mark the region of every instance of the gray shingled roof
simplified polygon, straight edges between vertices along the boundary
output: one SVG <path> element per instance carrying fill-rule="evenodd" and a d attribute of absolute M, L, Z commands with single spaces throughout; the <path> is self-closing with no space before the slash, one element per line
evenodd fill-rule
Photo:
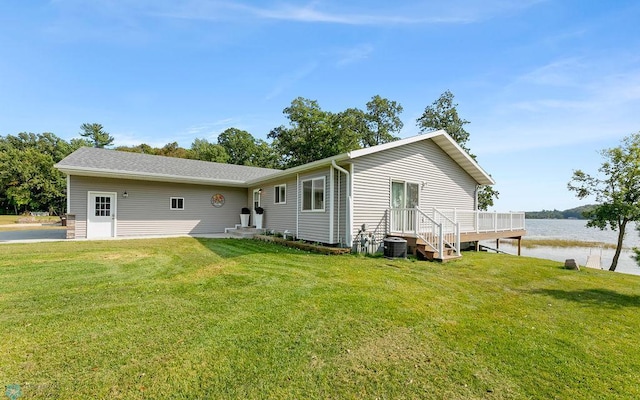
<path fill-rule="evenodd" d="M 171 181 L 175 180 L 208 183 L 230 183 L 241 184 L 254 179 L 259 179 L 280 172 L 280 170 L 210 162 L 178 158 L 159 156 L 96 148 L 84 147 L 77 150 L 59 162 L 56 167 L 65 173 L 83 173 L 89 175 L 112 175 L 124 178 L 141 179 L 147 177 L 157 180 Z"/>

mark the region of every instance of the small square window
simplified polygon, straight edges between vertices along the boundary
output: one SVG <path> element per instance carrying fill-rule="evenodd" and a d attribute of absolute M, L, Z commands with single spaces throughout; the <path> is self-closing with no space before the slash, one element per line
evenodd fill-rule
<path fill-rule="evenodd" d="M 274 199 L 274 203 L 277 204 L 286 204 L 286 185 L 278 185 L 273 189 L 275 190 Z"/>
<path fill-rule="evenodd" d="M 178 197 L 171 197 L 170 200 L 170 209 L 173 210 L 184 210 L 184 198 Z"/>

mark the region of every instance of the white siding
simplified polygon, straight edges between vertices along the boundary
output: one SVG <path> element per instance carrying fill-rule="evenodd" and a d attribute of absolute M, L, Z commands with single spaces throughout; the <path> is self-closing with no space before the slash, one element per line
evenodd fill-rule
<path fill-rule="evenodd" d="M 327 167 L 322 169 L 300 175 L 298 191 L 298 196 L 300 209 L 298 209 L 299 215 L 299 227 L 298 238 L 305 240 L 324 243 L 330 243 L 334 241 L 329 236 L 330 212 L 330 168 Z M 325 209 L 323 212 L 311 211 L 301 211 L 302 203 L 302 182 L 306 179 L 325 177 Z"/>
<path fill-rule="evenodd" d="M 476 181 L 431 140 L 425 140 L 354 159 L 354 203 L 353 230 L 354 238 L 362 224 L 367 224 L 367 232 L 374 232 L 379 240 L 387 232 L 387 218 L 386 211 L 390 206 L 390 188 L 392 180 L 404 181 L 418 183 L 420 192 L 419 206 L 424 209 L 434 207 L 473 210 L 475 195 Z"/>
<path fill-rule="evenodd" d="M 268 230 L 273 230 L 280 233 L 288 231 L 297 236 L 296 227 L 296 211 L 297 197 L 296 178 L 293 174 L 292 176 L 258 186 L 249 188 L 249 193 L 253 193 L 254 189 L 263 188 L 261 196 L 261 207 L 265 210 L 263 220 L 263 227 Z M 275 186 L 286 185 L 286 204 L 275 204 Z"/>
<path fill-rule="evenodd" d="M 118 193 L 116 216 L 117 220 L 117 236 L 123 236 L 222 233 L 226 227 L 233 227 L 240 222 L 239 213 L 247 203 L 247 189 L 182 184 L 70 176 L 71 192 L 69 196 L 70 213 L 76 215 L 76 238 L 86 238 L 87 198 L 87 191 L 105 191 Z M 184 210 L 170 210 L 170 197 L 184 197 Z M 225 204 L 219 208 L 211 206 L 211 197 L 219 192 L 225 196 Z M 128 194 L 127 199 L 121 196 L 125 190 Z"/>

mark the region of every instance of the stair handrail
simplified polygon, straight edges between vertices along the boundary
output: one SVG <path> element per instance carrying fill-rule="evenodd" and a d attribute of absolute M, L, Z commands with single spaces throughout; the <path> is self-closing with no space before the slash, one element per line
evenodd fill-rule
<path fill-rule="evenodd" d="M 459 222 L 455 221 L 439 210 L 435 206 L 432 210 L 434 217 L 434 221 L 440 225 L 440 248 L 444 249 L 446 244 L 449 248 L 453 249 L 458 257 L 460 254 L 460 226 Z M 451 240 L 445 239 L 448 235 L 452 236 Z M 445 229 L 445 227 L 451 227 L 451 229 Z M 444 222 L 438 223 L 439 220 Z"/>

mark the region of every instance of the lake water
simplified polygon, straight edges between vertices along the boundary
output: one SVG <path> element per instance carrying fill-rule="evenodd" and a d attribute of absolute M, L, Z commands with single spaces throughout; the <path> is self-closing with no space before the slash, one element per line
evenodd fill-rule
<path fill-rule="evenodd" d="M 586 228 L 586 220 L 558 220 L 526 219 L 527 239 L 561 239 L 616 244 L 618 231 L 602 230 L 595 228 Z M 528 248 L 522 247 L 521 255 L 525 256 L 548 259 L 562 262 L 573 257 L 580 266 L 584 266 L 590 253 L 601 254 L 601 265 L 602 269 L 608 269 L 611 264 L 615 250 L 609 249 L 578 247 L 542 247 Z M 640 275 L 640 268 L 631 255 L 635 254 L 631 251 L 631 247 L 640 247 L 640 236 L 636 230 L 634 224 L 630 223 L 627 228 L 624 243 L 624 249 L 620 256 L 616 272 Z M 500 250 L 513 254 L 517 254 L 517 248 L 515 244 L 500 243 Z M 495 241 L 482 242 L 489 247 L 495 247 Z"/>

